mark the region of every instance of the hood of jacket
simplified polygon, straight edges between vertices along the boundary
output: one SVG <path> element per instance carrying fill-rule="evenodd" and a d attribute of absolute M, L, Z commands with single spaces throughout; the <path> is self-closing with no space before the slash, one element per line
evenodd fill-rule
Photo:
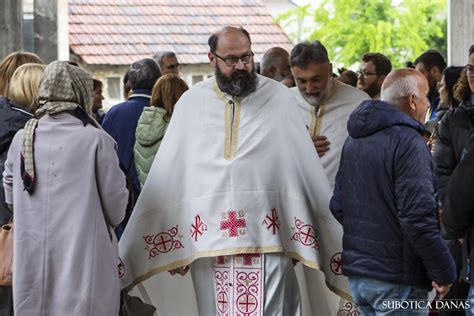
<path fill-rule="evenodd" d="M 407 126 L 416 130 L 422 135 L 424 131 L 424 126 L 420 123 L 406 114 L 400 111 L 394 106 L 386 102 L 378 100 L 368 100 L 361 103 L 350 115 L 347 126 L 349 134 L 352 138 L 361 138 L 369 136 L 381 130 L 395 126 Z"/>
<path fill-rule="evenodd" d="M 166 129 L 168 125 L 164 118 L 167 113 L 165 109 L 157 107 L 152 107 L 148 106 L 144 108 L 139 121 L 136 132 L 136 141 L 142 146 L 150 146 L 154 144 L 162 139 L 165 133 Z"/>

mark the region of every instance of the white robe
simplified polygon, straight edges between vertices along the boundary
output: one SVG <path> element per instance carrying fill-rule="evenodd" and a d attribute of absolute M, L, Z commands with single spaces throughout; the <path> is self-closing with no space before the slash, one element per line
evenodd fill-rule
<path fill-rule="evenodd" d="M 349 116 L 352 112 L 362 101 L 371 99 L 370 97 L 363 91 L 343 83 L 334 79 L 334 85 L 327 99 L 319 106 L 319 110 L 315 107 L 309 104 L 302 96 L 297 87 L 289 89 L 294 93 L 298 108 L 303 116 L 306 125 L 312 136 L 320 135 L 325 136 L 331 144 L 329 146 L 330 150 L 320 159 L 332 189 L 334 186 L 335 178 L 339 165 L 343 144 L 348 136 L 347 123 Z"/>
<path fill-rule="evenodd" d="M 123 263 L 122 286 L 128 290 L 141 283 L 148 289 L 151 298 L 163 315 L 189 314 L 197 311 L 196 306 L 183 312 L 182 297 L 185 289 L 191 288 L 191 278 L 173 277 L 176 283 L 183 282 L 179 287 L 179 300 L 169 284 L 174 281 L 166 273 L 158 274 L 156 286 L 152 280 L 145 281 L 155 274 L 188 264 L 206 262 L 206 258 L 246 253 L 280 253 L 300 261 L 304 266 L 305 278 L 318 278 L 319 269 L 325 272 L 325 281 L 331 289 L 346 298 L 350 298 L 347 278 L 341 275 L 338 258 L 342 249 L 342 228 L 331 215 L 328 207 L 331 191 L 318 157 L 314 153 L 314 147 L 299 113 L 289 107 L 295 101 L 286 87 L 275 81 L 259 76 L 258 90 L 233 106 L 229 98 L 218 90 L 213 78 L 197 85 L 183 95 L 176 105 L 173 116 L 134 211 L 119 244 L 120 257 Z M 196 292 L 213 291 L 210 287 L 199 289 L 195 279 L 210 279 L 209 269 L 205 268 L 198 275 L 194 274 Z M 311 288 L 322 284 L 307 283 L 307 289 L 301 290 L 303 298 L 314 293 Z M 190 293 L 186 305 L 196 302 L 195 296 Z M 310 303 L 319 304 L 319 297 L 309 297 Z"/>

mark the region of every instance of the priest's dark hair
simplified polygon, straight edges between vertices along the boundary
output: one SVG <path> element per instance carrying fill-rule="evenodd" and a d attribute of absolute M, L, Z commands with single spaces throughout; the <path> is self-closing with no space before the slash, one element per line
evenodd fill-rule
<path fill-rule="evenodd" d="M 321 64 L 325 63 L 329 63 L 329 60 L 327 51 L 323 44 L 320 41 L 316 40 L 311 42 L 303 42 L 296 45 L 292 50 L 290 56 L 290 67 L 296 66 L 302 69 L 306 69 L 311 63 Z"/>

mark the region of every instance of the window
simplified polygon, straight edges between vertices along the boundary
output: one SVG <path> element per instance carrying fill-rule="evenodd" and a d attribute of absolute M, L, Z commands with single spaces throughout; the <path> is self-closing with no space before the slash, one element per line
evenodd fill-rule
<path fill-rule="evenodd" d="M 33 16 L 30 14 L 25 14 L 23 20 L 23 50 L 29 52 L 34 52 L 34 25 Z"/>
<path fill-rule="evenodd" d="M 121 84 L 121 81 L 119 77 L 108 77 L 107 80 L 107 95 L 109 99 L 121 99 L 121 92 L 120 88 Z"/>

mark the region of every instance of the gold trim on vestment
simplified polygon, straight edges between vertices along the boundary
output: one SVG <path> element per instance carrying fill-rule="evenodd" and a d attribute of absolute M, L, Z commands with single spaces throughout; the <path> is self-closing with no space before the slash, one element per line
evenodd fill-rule
<path fill-rule="evenodd" d="M 220 99 L 224 102 L 225 106 L 225 129 L 224 152 L 224 158 L 227 160 L 231 160 L 235 157 L 237 149 L 238 141 L 238 136 L 240 123 L 240 119 L 241 103 L 239 99 L 232 100 L 225 94 L 220 90 L 214 77 L 212 86 L 218 97 Z M 234 110 L 231 109 L 234 107 Z"/>
<path fill-rule="evenodd" d="M 194 261 L 201 258 L 233 255 L 249 253 L 265 253 L 280 252 L 284 252 L 283 247 L 279 246 L 270 246 L 268 247 L 242 247 L 229 249 L 209 251 L 204 251 L 195 253 L 195 255 L 189 258 L 174 262 L 170 264 L 156 268 L 143 275 L 136 278 L 128 285 L 124 288 L 127 292 L 131 290 L 135 285 L 144 281 L 156 274 L 174 269 L 191 264 Z"/>
<path fill-rule="evenodd" d="M 333 97 L 337 90 L 337 84 L 336 80 L 333 79 L 333 86 L 328 96 L 320 105 L 316 106 L 314 106 L 310 105 L 310 110 L 312 118 L 311 120 L 310 129 L 309 131 L 312 138 L 321 135 L 322 122 L 324 115 L 326 107 L 326 106 L 325 102 Z M 321 136 L 325 136 L 327 135 L 323 135 Z"/>
<path fill-rule="evenodd" d="M 324 273 L 324 269 L 316 262 L 305 259 L 295 252 L 285 252 L 282 246 L 270 246 L 268 247 L 244 247 L 220 250 L 198 252 L 193 256 L 189 258 L 174 262 L 170 264 L 156 268 L 143 275 L 136 278 L 128 285 L 123 289 L 127 292 L 133 289 L 134 286 L 145 281 L 158 273 L 166 272 L 184 266 L 189 265 L 194 261 L 201 258 L 212 257 L 235 255 L 250 253 L 258 253 L 262 254 L 269 253 L 282 252 L 290 258 L 295 259 L 302 263 L 304 265 L 310 268 L 319 270 Z M 351 295 L 331 285 L 326 280 L 326 284 L 331 291 L 349 301 L 353 301 Z"/>
<path fill-rule="evenodd" d="M 330 284 L 326 281 L 325 282 L 327 287 L 333 292 L 337 295 L 345 299 L 350 302 L 353 302 L 352 297 L 352 295 L 343 291 L 342 291 L 339 289 Z"/>

